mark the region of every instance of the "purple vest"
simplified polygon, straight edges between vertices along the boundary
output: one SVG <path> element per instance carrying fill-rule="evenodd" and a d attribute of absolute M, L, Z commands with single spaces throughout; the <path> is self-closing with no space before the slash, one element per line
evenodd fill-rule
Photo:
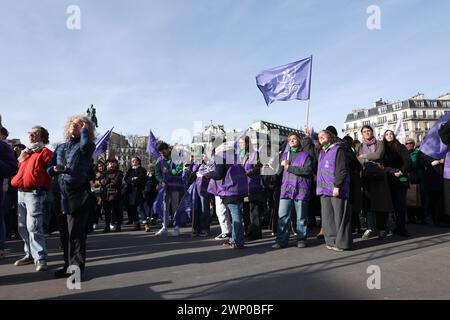
<path fill-rule="evenodd" d="M 213 180 L 215 179 L 210 179 L 207 189 L 207 191 L 210 195 L 211 194 L 215 196 L 218 196 L 218 190 L 217 181 Z"/>
<path fill-rule="evenodd" d="M 163 173 L 164 181 L 167 185 L 167 191 L 170 192 L 184 192 L 184 186 L 182 176 L 174 176 L 169 174 L 171 173 L 167 172 L 169 173 Z M 161 159 L 159 163 L 160 167 L 161 173 L 163 172 L 164 164 L 164 160 Z M 168 170 L 170 171 L 175 168 L 175 165 L 172 160 L 169 165 Z"/>
<path fill-rule="evenodd" d="M 309 201 L 310 189 L 310 183 L 309 179 L 302 178 L 290 173 L 285 170 L 283 174 L 281 189 L 280 199 L 288 199 L 305 201 Z M 309 155 L 306 151 L 301 151 L 295 160 L 295 161 L 290 163 L 290 165 L 299 167 L 303 167 Z M 288 153 L 284 153 L 281 160 L 287 160 Z"/>
<path fill-rule="evenodd" d="M 335 178 L 336 161 L 336 157 L 337 153 L 340 148 L 340 145 L 336 145 L 327 152 L 321 150 L 319 157 L 318 163 L 317 184 L 317 195 L 324 195 L 332 197 L 333 193 Z M 343 186 L 340 192 L 340 198 L 344 199 L 348 199 L 349 195 L 350 183 L 350 179 L 348 174 Z"/>
<path fill-rule="evenodd" d="M 248 189 L 247 176 L 243 166 L 239 164 L 234 165 L 226 165 L 227 171 L 225 178 L 221 181 L 217 182 L 218 191 L 218 195 L 222 197 L 237 196 L 241 196 L 245 197 L 248 193 Z"/>
<path fill-rule="evenodd" d="M 446 179 L 450 180 L 450 150 L 448 153 L 447 151 L 444 167 L 444 179 Z"/>
<path fill-rule="evenodd" d="M 259 194 L 263 192 L 262 187 L 261 180 L 261 176 L 259 175 L 253 178 L 247 177 L 248 189 L 248 195 L 255 195 Z M 246 172 L 247 172 L 251 171 L 254 167 L 254 163 L 252 162 L 256 161 L 256 158 L 257 154 L 255 151 L 248 156 L 247 160 L 244 164 L 244 168 Z"/>

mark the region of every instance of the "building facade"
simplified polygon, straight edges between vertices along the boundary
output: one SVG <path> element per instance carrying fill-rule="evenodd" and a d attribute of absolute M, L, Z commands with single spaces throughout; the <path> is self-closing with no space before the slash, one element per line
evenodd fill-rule
<path fill-rule="evenodd" d="M 405 128 L 406 138 L 412 138 L 419 144 L 423 141 L 424 137 L 433 126 L 436 121 L 446 113 L 450 112 L 450 93 L 441 96 L 436 99 L 426 99 L 424 94 L 419 94 L 407 100 L 390 103 L 386 102 L 381 99 L 375 103 L 374 107 L 366 109 L 353 110 L 352 113 L 348 114 L 344 125 L 344 134 L 352 137 L 353 139 L 362 140 L 361 129 L 364 125 L 371 125 L 375 130 L 375 134 L 378 139 L 382 139 L 381 129 L 387 124 L 389 129 L 394 130 L 399 119 L 401 119 Z"/>
<path fill-rule="evenodd" d="M 140 136 L 129 136 L 127 137 L 117 133 L 112 132 L 110 138 L 106 155 L 106 159 L 115 157 L 118 160 L 120 168 L 122 171 L 126 172 L 131 165 L 131 160 L 134 156 L 138 156 L 141 160 L 143 167 L 147 169 L 151 162 L 150 158 L 146 151 L 148 137 Z"/>

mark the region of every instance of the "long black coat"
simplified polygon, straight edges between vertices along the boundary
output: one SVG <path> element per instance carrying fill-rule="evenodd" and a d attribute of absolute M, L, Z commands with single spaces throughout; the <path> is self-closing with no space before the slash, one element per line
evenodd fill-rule
<path fill-rule="evenodd" d="M 124 179 L 127 185 L 127 191 L 128 205 L 135 206 L 143 203 L 144 198 L 143 197 L 143 193 L 145 185 L 147 178 L 147 171 L 142 167 L 138 167 L 134 170 L 131 166 L 128 170 Z"/>

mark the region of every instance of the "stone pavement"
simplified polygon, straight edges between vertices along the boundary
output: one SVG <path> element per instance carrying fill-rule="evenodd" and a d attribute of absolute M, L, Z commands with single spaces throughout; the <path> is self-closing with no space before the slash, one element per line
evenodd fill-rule
<path fill-rule="evenodd" d="M 355 239 L 355 250 L 340 253 L 327 250 L 321 240 L 312 239 L 307 249 L 297 249 L 294 241 L 290 248 L 275 251 L 271 249 L 274 238 L 265 230 L 264 239 L 246 244 L 243 250 L 226 249 L 221 247 L 221 243 L 213 238 L 191 238 L 188 228 L 182 229 L 181 237 L 155 237 L 156 226 L 151 233 L 137 232 L 127 232 L 104 234 L 98 231 L 88 237 L 88 257 L 86 273 L 80 290 L 69 290 L 66 286 L 66 279 L 54 279 L 53 272 L 61 265 L 62 257 L 57 232 L 48 238 L 49 258 L 49 271 L 36 273 L 33 265 L 15 267 L 12 263 L 23 255 L 21 241 L 8 241 L 6 245 L 10 250 L 6 258 L 0 261 L 0 299 L 207 299 L 233 300 L 250 299 L 414 299 L 450 299 L 450 229 L 425 226 L 409 225 L 408 228 L 414 237 L 407 239 L 394 236 L 385 241 Z M 381 290 L 368 290 L 367 280 L 371 275 L 367 273 L 367 268 L 372 265 L 379 266 L 381 271 Z M 212 235 L 219 234 L 219 227 L 214 225 Z M 310 233 L 315 236 L 316 229 Z"/>

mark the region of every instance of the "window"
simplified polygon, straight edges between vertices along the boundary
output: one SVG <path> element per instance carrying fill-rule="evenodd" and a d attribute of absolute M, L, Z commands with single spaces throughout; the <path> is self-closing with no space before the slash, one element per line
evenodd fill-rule
<path fill-rule="evenodd" d="M 437 102 L 435 101 L 431 101 L 433 102 L 429 102 L 430 107 L 432 108 L 436 108 L 437 106 Z"/>
<path fill-rule="evenodd" d="M 404 123 L 404 125 L 405 131 L 409 131 L 409 128 L 408 123 Z"/>
<path fill-rule="evenodd" d="M 403 116 L 402 114 L 403 119 L 406 119 L 407 117 L 407 112 L 403 112 Z"/>
<path fill-rule="evenodd" d="M 413 111 L 413 118 L 417 118 L 417 111 Z"/>
<path fill-rule="evenodd" d="M 400 110 L 402 107 L 402 102 L 399 102 L 394 104 L 393 103 L 392 107 L 394 111 Z"/>
<path fill-rule="evenodd" d="M 418 102 L 416 102 L 416 106 L 419 108 L 423 108 L 424 106 L 424 102 L 422 101 Z"/>
<path fill-rule="evenodd" d="M 370 126 L 370 120 L 368 121 L 363 121 L 363 126 Z"/>
<path fill-rule="evenodd" d="M 433 112 L 433 118 L 437 118 L 437 112 L 435 109 Z"/>
<path fill-rule="evenodd" d="M 430 129 L 429 124 L 429 122 L 425 122 L 425 130 L 429 130 Z"/>
<path fill-rule="evenodd" d="M 423 114 L 423 118 L 426 119 L 427 117 L 427 113 L 428 112 L 424 111 L 421 113 Z"/>
<path fill-rule="evenodd" d="M 387 116 L 382 116 L 384 117 L 379 117 L 377 120 L 379 125 L 380 124 L 385 124 L 383 123 L 387 122 Z"/>
<path fill-rule="evenodd" d="M 379 108 L 379 113 L 382 114 L 387 112 L 387 107 L 385 106 Z"/>
<path fill-rule="evenodd" d="M 445 101 L 443 102 L 442 103 L 444 108 L 450 108 L 450 101 Z"/>
<path fill-rule="evenodd" d="M 393 114 L 393 121 L 397 121 L 398 119 L 397 114 Z"/>
<path fill-rule="evenodd" d="M 354 140 L 358 140 L 358 133 L 356 132 L 354 132 Z"/>
<path fill-rule="evenodd" d="M 357 129 L 357 123 L 355 121 L 353 128 L 354 126 L 354 129 Z"/>
<path fill-rule="evenodd" d="M 420 130 L 420 123 L 419 122 L 415 122 L 415 129 L 416 131 Z"/>
<path fill-rule="evenodd" d="M 346 130 L 349 130 L 350 129 L 350 125 L 348 123 L 346 126 Z"/>

